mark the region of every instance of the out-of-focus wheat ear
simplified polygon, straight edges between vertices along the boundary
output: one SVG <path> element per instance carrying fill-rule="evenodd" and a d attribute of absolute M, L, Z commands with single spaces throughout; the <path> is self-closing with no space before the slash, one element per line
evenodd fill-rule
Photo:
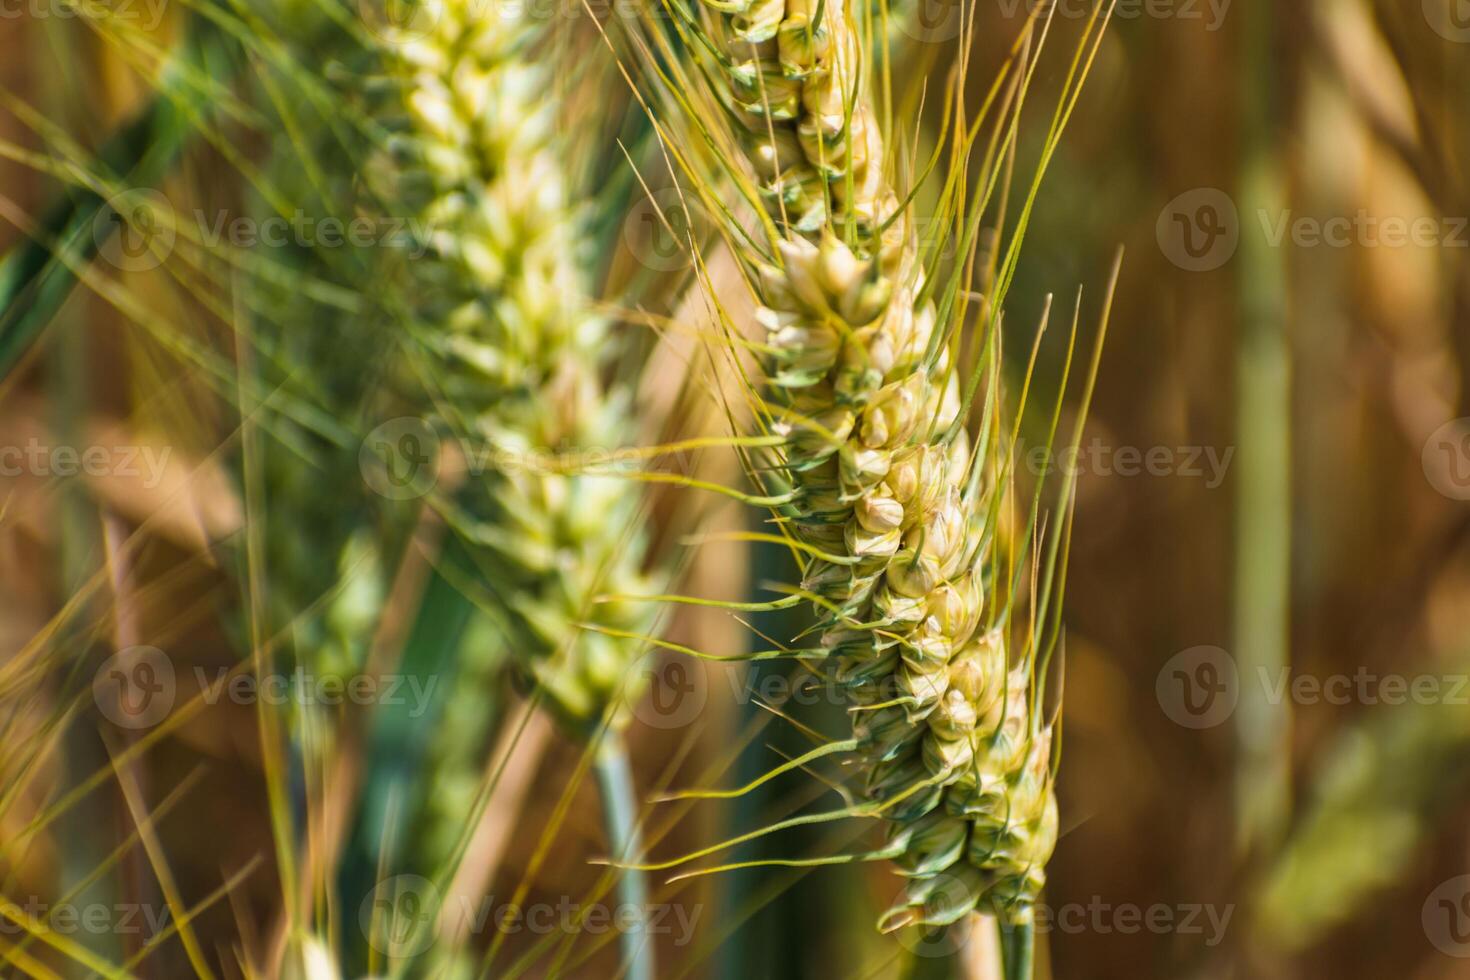
<path fill-rule="evenodd" d="M 436 501 L 465 550 L 472 575 L 502 632 L 513 667 L 536 684 L 541 701 L 592 753 L 601 781 L 608 837 L 616 853 L 637 852 L 637 815 L 628 767 L 616 746 L 645 677 L 634 667 L 658 629 L 659 605 L 649 601 L 666 570 L 650 567 L 647 484 L 680 483 L 682 475 L 661 473 L 640 453 L 619 452 L 637 443 L 641 426 L 634 414 L 637 358 L 615 333 L 612 304 L 594 303 L 593 275 L 601 257 L 587 253 L 584 196 L 567 132 L 556 126 L 563 79 L 581 73 L 575 59 L 565 66 L 547 24 L 531 10 L 506 8 L 487 19 L 470 3 L 445 0 L 422 30 L 389 32 L 380 54 L 394 113 L 406 120 L 377 168 L 384 197 L 423 219 L 425 256 L 409 269 L 415 290 L 408 371 L 424 385 L 426 411 L 438 429 L 488 460 L 452 499 Z M 624 964 L 634 978 L 652 974 L 651 943 L 642 934 L 625 936 Z M 621 885 L 630 904 L 645 892 L 638 874 L 626 874 Z M 618 452 L 618 466 L 597 461 Z"/>

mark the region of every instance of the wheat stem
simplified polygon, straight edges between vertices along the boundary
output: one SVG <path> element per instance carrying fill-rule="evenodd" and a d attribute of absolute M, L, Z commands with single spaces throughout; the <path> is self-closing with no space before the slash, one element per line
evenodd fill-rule
<path fill-rule="evenodd" d="M 1001 946 L 1005 980 L 1031 980 L 1033 969 L 1035 934 L 1034 921 L 1028 916 L 1024 921 L 1005 924 L 1001 925 Z"/>
<path fill-rule="evenodd" d="M 602 813 L 611 851 L 620 861 L 636 863 L 642 847 L 635 785 L 624 738 L 620 732 L 610 731 L 605 734 L 594 761 L 594 771 L 602 796 Z M 636 910 L 638 926 L 620 931 L 625 980 L 652 980 L 654 975 L 652 938 L 647 933 L 648 892 L 645 873 L 633 868 L 624 868 L 618 880 L 618 892 L 622 905 Z"/>

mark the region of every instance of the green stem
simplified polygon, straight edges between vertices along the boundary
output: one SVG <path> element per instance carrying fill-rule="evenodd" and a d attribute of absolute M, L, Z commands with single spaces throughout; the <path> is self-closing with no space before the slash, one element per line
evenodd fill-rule
<path fill-rule="evenodd" d="M 1278 846 L 1290 817 L 1290 756 L 1291 706 L 1288 698 L 1273 702 L 1262 679 L 1284 677 L 1290 665 L 1289 647 L 1291 572 L 1291 356 L 1288 341 L 1287 271 L 1283 252 L 1252 227 L 1257 214 L 1285 214 L 1285 181 L 1281 159 L 1280 52 L 1276 43 L 1276 11 L 1267 4 L 1248 12 L 1245 23 L 1246 88 L 1243 108 L 1240 189 L 1241 237 L 1238 270 L 1240 322 L 1237 334 L 1237 474 L 1233 631 L 1241 700 L 1234 716 L 1238 755 L 1236 782 L 1237 840 L 1240 854 L 1267 858 Z"/>
<path fill-rule="evenodd" d="M 1032 980 L 1033 972 L 1035 929 L 1033 916 L 1028 911 L 1023 918 L 1010 923 L 1002 922 L 1000 928 L 1000 941 L 1005 980 Z"/>
<path fill-rule="evenodd" d="M 625 742 L 619 734 L 607 732 L 598 750 L 594 767 L 602 798 L 602 811 L 611 851 L 618 861 L 631 863 L 640 860 L 642 848 L 634 783 Z M 648 895 L 644 872 L 624 868 L 617 883 L 620 902 L 637 910 L 640 924 L 621 933 L 625 980 L 652 980 L 654 973 L 652 944 L 644 929 L 642 920 L 648 908 Z"/>

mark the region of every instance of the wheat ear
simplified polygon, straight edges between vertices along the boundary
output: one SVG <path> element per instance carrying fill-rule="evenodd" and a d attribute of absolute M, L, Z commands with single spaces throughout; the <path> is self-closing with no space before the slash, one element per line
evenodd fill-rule
<path fill-rule="evenodd" d="M 894 190 L 872 95 L 869 62 L 854 0 L 705 1 L 699 22 L 668 8 L 707 79 L 714 97 L 736 122 L 732 141 L 696 118 L 684 124 L 701 138 L 679 145 L 681 162 L 698 160 L 702 144 L 738 146 L 736 185 L 756 183 L 772 248 L 765 259 L 731 235 L 750 263 L 766 336 L 771 429 L 785 441 L 775 470 L 788 487 L 781 519 L 801 551 L 810 556 L 800 590 L 815 597 L 821 621 L 822 671 L 851 698 L 854 739 L 869 802 L 836 815 L 883 816 L 889 823 L 889 844 L 876 854 L 896 859 L 909 885 L 879 927 L 946 926 L 978 909 L 1025 928 L 1057 838 L 1058 816 L 1051 769 L 1052 729 L 1039 715 L 1034 646 L 1009 665 L 1006 624 L 1011 588 L 994 545 L 1006 473 L 1005 442 L 989 431 L 974 448 L 961 421 L 968 398 L 954 362 L 962 313 L 936 303 L 922 264 L 913 208 Z M 689 112 L 701 98 L 682 74 L 664 78 L 676 111 Z"/>
<path fill-rule="evenodd" d="M 641 495 L 636 483 L 558 462 L 628 445 L 635 435 L 629 389 L 606 389 L 600 378 L 607 324 L 587 312 L 590 290 L 578 229 L 553 131 L 557 111 L 550 65 L 538 55 L 544 27 L 524 5 L 500 5 L 488 17 L 470 0 L 440 0 L 408 30 L 389 37 L 388 66 L 408 119 L 392 170 L 400 199 L 409 200 L 429 231 L 430 254 L 416 271 L 424 300 L 415 311 L 437 385 L 437 414 L 470 445 L 490 447 L 495 464 L 477 477 L 453 517 L 482 573 L 513 659 L 537 681 L 549 706 L 581 736 L 609 739 L 596 751 L 611 847 L 618 855 L 635 856 L 639 847 L 627 761 L 618 736 L 599 731 L 604 722 L 619 728 L 627 714 L 619 706 L 637 695 L 639 642 L 625 638 L 649 629 L 643 605 L 599 598 L 650 592 L 642 568 L 647 543 L 636 527 Z M 646 979 L 652 972 L 650 948 L 635 929 L 624 936 L 628 975 Z M 646 905 L 641 876 L 629 872 L 619 882 L 625 904 Z"/>
<path fill-rule="evenodd" d="M 425 21 L 390 45 L 390 66 L 410 123 L 398 142 L 397 182 L 429 232 L 430 255 L 414 267 L 423 298 L 415 313 L 430 329 L 420 335 L 432 354 L 439 415 L 491 459 L 459 525 L 484 562 L 518 662 L 537 677 L 556 711 L 576 724 L 594 724 L 622 689 L 636 644 L 578 628 L 583 621 L 631 631 L 646 624 L 636 607 L 595 598 L 645 592 L 643 539 L 630 531 L 641 500 L 636 483 L 557 466 L 555 459 L 625 446 L 634 438 L 628 390 L 604 390 L 599 374 L 607 324 L 586 312 L 590 297 L 576 222 L 552 135 L 556 109 L 550 66 L 530 53 L 541 28 L 520 5 L 497 6 L 495 16 L 478 16 L 474 3 L 449 0 L 430 5 Z"/>

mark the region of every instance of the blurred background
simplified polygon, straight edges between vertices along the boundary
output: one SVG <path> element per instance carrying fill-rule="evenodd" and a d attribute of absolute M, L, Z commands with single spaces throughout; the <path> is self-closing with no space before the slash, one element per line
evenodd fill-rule
<path fill-rule="evenodd" d="M 1033 323 L 1050 292 L 1064 308 L 1080 285 L 1094 311 L 1118 245 L 1126 250 L 1096 395 L 1075 466 L 1079 490 L 1067 588 L 1060 841 L 1050 868 L 1038 975 L 1062 978 L 1470 978 L 1470 94 L 1470 11 L 1461 0 L 1119 0 L 1087 86 L 1042 189 L 1008 306 L 1008 322 Z M 362 769 L 323 800 L 276 750 L 255 696 L 210 698 L 249 651 L 239 555 L 251 538 L 235 464 L 247 435 L 215 384 L 238 366 L 226 315 L 241 271 L 201 263 L 171 277 L 113 240 L 87 261 L 44 265 L 68 234 L 93 234 L 71 165 L 99 157 L 184 211 L 196 203 L 246 213 L 231 178 L 263 155 L 269 128 L 222 83 L 193 90 L 219 127 L 170 161 L 146 154 L 191 120 L 149 117 L 152 72 L 200 5 L 137 0 L 114 32 L 82 4 L 17 0 L 0 8 L 0 354 L 0 602 L 0 867 L 7 906 L 0 944 L 12 975 L 91 975 L 110 962 L 140 976 L 251 975 L 278 943 L 285 876 L 325 873 L 282 866 L 282 812 L 311 812 L 291 833 L 336 842 L 339 929 L 351 933 L 382 869 L 362 842 L 393 835 L 392 786 L 410 783 L 437 739 L 461 743 L 479 770 L 505 763 L 474 850 L 489 908 L 613 904 L 587 751 L 528 709 L 528 688 L 495 668 L 407 671 L 401 697 L 336 735 L 334 765 Z M 965 976 L 981 938 L 880 937 L 871 926 L 900 885 L 880 866 L 742 871 L 669 884 L 652 875 L 668 929 L 656 934 L 662 977 Z M 742 783 L 808 743 L 762 704 L 829 731 L 842 714 L 778 666 L 713 665 L 654 653 L 628 735 L 640 788 Z M 452 603 L 433 609 L 435 528 L 417 525 L 384 594 L 331 593 L 322 630 L 366 607 L 382 614 L 373 650 L 478 649 L 488 625 Z M 656 854 L 695 849 L 806 805 L 823 787 L 776 782 L 741 800 L 650 805 L 644 831 Z M 615 976 L 616 930 L 568 927 L 506 931 L 488 975 Z M 790 573 L 778 548 L 718 544 L 689 559 L 679 591 L 737 600 Z M 795 612 L 742 617 L 703 608 L 672 616 L 668 640 L 728 654 L 801 629 Z M 661 262 L 656 226 L 624 174 L 602 242 L 609 280 L 635 281 Z M 975 0 L 974 91 L 978 100 L 1029 12 L 1028 0 Z M 925 0 L 894 50 L 952 64 L 963 18 L 949 0 Z M 734 860 L 828 852 L 848 839 L 802 829 L 738 848 Z M 572 48 L 600 66 L 578 83 L 626 111 L 597 36 L 568 17 Z M 142 723 L 98 691 L 120 666 L 138 698 L 169 684 L 169 703 Z M 334 498 L 274 516 L 269 539 L 296 540 L 353 502 Z M 409 679 L 463 686 L 488 676 L 463 725 Z M 1060 0 L 1053 16 L 1053 54 L 1068 51 L 1092 11 L 1079 0 Z M 664 405 L 681 397 L 674 368 L 645 373 L 640 397 Z M 105 909 L 97 928 L 34 925 L 66 906 Z M 1037 68 L 1038 107 L 1060 89 L 1068 58 L 1052 56 Z M 415 791 L 460 817 L 470 812 L 468 798 L 432 783 Z M 1057 330 L 1042 343 L 1042 377 L 1059 374 L 1066 338 Z M 689 465 L 734 481 L 732 463 L 696 453 Z M 712 527 L 741 528 L 746 508 L 714 507 Z M 677 318 L 675 302 L 650 290 L 643 308 Z M 1034 160 L 1042 126 L 1020 148 Z"/>

